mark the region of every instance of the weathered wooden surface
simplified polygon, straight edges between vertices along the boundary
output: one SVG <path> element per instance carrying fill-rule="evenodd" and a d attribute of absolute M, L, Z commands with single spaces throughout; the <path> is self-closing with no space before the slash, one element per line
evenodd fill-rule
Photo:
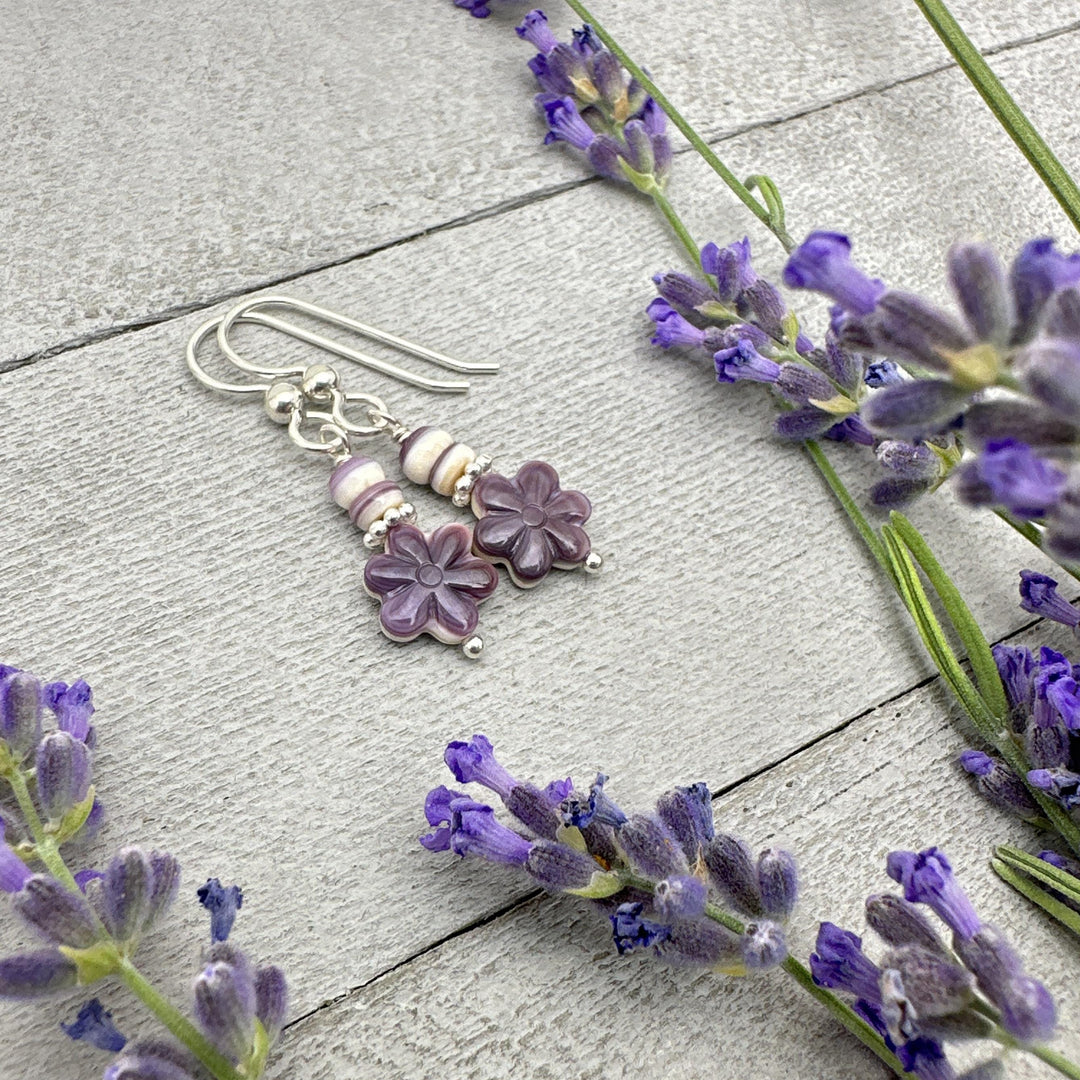
<path fill-rule="evenodd" d="M 335 262 L 582 178 L 578 166 L 542 149 L 530 101 L 529 51 L 510 30 L 526 6 L 511 3 L 482 25 L 439 0 L 339 5 L 325 0 L 249 0 L 226 7 L 200 0 L 136 6 L 123 2 L 5 0 L 0 6 L 0 128 L 6 153 L 0 188 L 0 234 L 4 239 L 0 287 L 0 363 L 34 353 Z M 771 0 L 746 6 L 733 0 L 668 4 L 662 22 L 641 18 L 634 0 L 604 3 L 612 23 L 707 132 L 715 134 L 774 120 L 938 67 L 948 59 L 911 4 L 866 4 L 848 0 Z M 1060 30 L 1078 20 L 1072 0 L 1017 5 L 968 0 L 956 7 L 982 46 L 995 47 Z M 561 28 L 571 24 L 559 9 L 551 11 Z"/>
<path fill-rule="evenodd" d="M 13 73 L 4 91 L 57 124 L 56 147 L 20 157 L 6 182 L 34 209 L 13 214 L 3 356 L 23 356 L 147 316 L 166 320 L 0 374 L 8 418 L 0 450 L 5 594 L 0 655 L 51 678 L 88 676 L 101 705 L 100 789 L 113 814 L 96 856 L 129 839 L 176 850 L 193 885 L 214 873 L 247 889 L 238 940 L 289 969 L 296 1016 L 374 979 L 368 992 L 295 1027 L 279 1075 L 359 1074 L 423 1075 L 426 1038 L 456 1076 L 475 1049 L 470 1025 L 440 1030 L 468 971 L 501 1031 L 479 1058 L 475 1075 L 545 1075 L 544 1025 L 578 1049 L 566 1071 L 600 1069 L 589 992 L 640 1034 L 617 1053 L 637 1054 L 649 1076 L 699 1075 L 699 1050 L 664 1026 L 689 999 L 687 1027 L 761 1055 L 761 1075 L 818 1076 L 826 1059 L 865 1073 L 864 1063 L 823 1020 L 809 1043 L 784 1044 L 760 985 L 737 991 L 616 962 L 595 925 L 558 929 L 569 907 L 536 904 L 410 963 L 411 958 L 526 892 L 512 876 L 430 857 L 416 846 L 423 792 L 442 778 L 441 745 L 484 729 L 513 763 L 538 777 L 604 766 L 629 804 L 687 778 L 730 786 L 822 737 L 826 741 L 731 796 L 753 822 L 787 821 L 813 882 L 802 931 L 816 915 L 851 918 L 890 844 L 954 845 L 989 912 L 1006 908 L 979 859 L 1006 827 L 935 766 L 952 745 L 928 694 L 900 698 L 928 726 L 926 749 L 895 735 L 870 752 L 859 740 L 881 716 L 828 735 L 881 702 L 908 693 L 930 670 L 894 603 L 802 456 L 767 436 L 771 407 L 750 388 L 717 389 L 709 372 L 647 345 L 648 275 L 679 260 L 661 225 L 624 192 L 586 183 L 541 201 L 532 196 L 583 174 L 565 154 L 539 149 L 509 17 L 480 24 L 446 4 L 425 0 L 405 17 L 401 5 L 369 5 L 343 29 L 314 4 L 288 34 L 222 34 L 202 18 L 143 14 L 139 36 L 114 41 L 114 100 L 90 92 L 107 74 L 72 26 L 101 43 L 130 16 L 110 9 L 41 31 L 70 76 L 27 97 Z M 182 367 L 183 342 L 206 315 L 169 310 L 297 272 L 288 289 L 462 356 L 498 359 L 505 369 L 464 399 L 434 399 L 352 371 L 348 383 L 381 393 L 407 421 L 437 420 L 510 466 L 542 456 L 595 499 L 592 535 L 608 566 L 599 580 L 564 574 L 526 595 L 505 585 L 481 611 L 489 651 L 475 667 L 433 642 L 394 647 L 377 634 L 373 603 L 360 594 L 360 537 L 327 500 L 323 463 L 306 458 L 252 405 L 204 393 Z M 768 168 L 784 189 L 793 228 L 850 227 L 867 264 L 910 286 L 941 291 L 941 250 L 957 232 L 982 233 L 1008 248 L 1063 221 L 959 73 L 947 70 L 728 140 L 723 151 L 740 174 Z M 912 12 L 851 4 L 755 5 L 752 26 L 720 19 L 692 56 L 669 34 L 647 33 L 612 3 L 612 22 L 696 117 L 731 110 L 715 131 L 785 115 L 941 64 L 943 52 Z M 915 513 L 994 637 L 1024 625 L 1012 587 L 1020 565 L 1046 565 L 995 521 L 960 510 L 942 495 Z M 1004 51 L 994 63 L 1071 165 L 1080 162 L 1073 118 L 1080 34 L 1068 33 Z M 94 141 L 69 108 L 71 96 L 117 130 L 142 98 L 122 91 L 160 49 L 159 90 L 182 75 L 180 40 L 205 58 L 182 110 L 161 113 L 152 146 Z M 58 1080 L 96 1075 L 99 1058 L 58 1038 L 50 1007 L 5 1007 L 0 1059 Z M 671 191 L 697 233 L 725 242 L 747 231 L 746 217 L 698 162 L 681 157 Z M 865 829 L 851 865 L 837 855 L 864 803 L 836 792 L 845 760 L 866 771 L 875 754 L 900 777 L 883 804 L 904 830 Z M 177 996 L 185 994 L 205 924 L 189 893 L 147 959 Z M 791 40 L 757 82 L 702 75 L 708 43 L 757 40 L 770 17 Z M 1064 26 L 1072 4 L 1023 5 L 1027 17 L 1004 19 L 996 4 L 957 6 L 985 45 Z M 323 96 L 314 83 L 358 38 L 373 47 L 371 65 Z M 482 217 L 320 272 L 301 272 L 466 214 Z M 794 802 L 770 803 L 779 770 L 821 808 L 803 829 Z M 553 1008 L 534 988 L 555 986 L 572 969 L 584 995 Z M 81 180 L 63 179 L 53 156 L 64 141 L 82 161 Z M 1036 920 L 1017 917 L 1016 931 L 1033 951 L 1048 940 Z M 253 333 L 248 347 L 285 358 L 303 351 Z M 422 492 L 415 500 L 428 524 L 456 513 Z M 327 142 L 325 131 L 362 112 L 370 127 Z M 438 92 L 449 64 L 459 81 L 453 109 Z M 855 453 L 833 456 L 865 488 Z M 751 228 L 768 271 L 780 257 Z M 790 995 L 782 1000 L 811 1026 L 813 1011 Z M 673 15 L 693 23 L 703 6 L 686 4 Z M 393 192 L 385 214 L 361 210 Z M 186 176 L 181 199 L 162 178 Z"/>

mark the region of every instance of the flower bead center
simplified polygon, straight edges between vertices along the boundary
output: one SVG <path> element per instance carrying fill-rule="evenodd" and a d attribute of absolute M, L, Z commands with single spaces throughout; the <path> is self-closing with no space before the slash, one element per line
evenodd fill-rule
<path fill-rule="evenodd" d="M 543 526 L 546 522 L 547 516 L 543 508 L 535 504 L 530 503 L 525 505 L 521 512 L 521 520 L 526 526 L 535 528 Z"/>
<path fill-rule="evenodd" d="M 443 580 L 443 570 L 432 562 L 421 565 L 417 573 L 417 580 L 423 585 L 427 587 L 433 588 L 442 584 Z"/>

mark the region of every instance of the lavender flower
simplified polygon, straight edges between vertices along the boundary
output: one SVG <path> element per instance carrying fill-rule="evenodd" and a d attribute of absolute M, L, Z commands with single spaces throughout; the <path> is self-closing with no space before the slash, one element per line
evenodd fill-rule
<path fill-rule="evenodd" d="M 735 916 L 719 911 L 732 892 L 714 874 L 706 875 L 729 848 L 740 853 L 749 849 L 734 837 L 715 834 L 710 790 L 702 783 L 672 789 L 660 796 L 654 813 L 626 813 L 605 794 L 606 776 L 600 772 L 586 794 L 575 790 L 569 778 L 542 789 L 518 778 L 498 762 L 489 739 L 477 734 L 470 741 L 449 743 L 444 759 L 460 784 L 478 783 L 498 793 L 528 832 L 522 833 L 497 822 L 492 807 L 474 801 L 467 792 L 442 786 L 431 790 L 425 800 L 424 815 L 433 830 L 419 839 L 431 851 L 452 851 L 519 868 L 549 891 L 575 893 L 603 905 L 610 919 L 616 948 L 621 953 L 648 947 L 666 964 L 715 966 L 733 972 L 760 970 L 782 963 L 787 954 L 783 931 L 773 919 L 759 919 L 737 934 L 724 923 Z M 784 919 L 795 903 L 798 876 L 791 855 L 773 848 L 756 861 L 746 854 L 748 887 L 756 897 L 760 883 L 769 897 L 768 915 Z M 529 793 L 529 814 L 520 810 L 521 793 Z M 556 811 L 557 827 L 548 835 L 549 814 Z M 758 896 L 753 914 L 762 915 L 763 901 Z"/>
<path fill-rule="evenodd" d="M 1080 623 L 1080 613 L 1063 598 L 1057 594 L 1058 582 L 1051 577 L 1029 570 L 1021 570 L 1020 574 L 1021 582 L 1020 586 L 1021 606 L 1025 611 L 1063 624 L 1075 630 Z"/>
<path fill-rule="evenodd" d="M 595 173 L 608 179 L 626 180 L 639 189 L 650 193 L 661 190 L 673 160 L 664 114 L 633 79 L 627 77 L 614 55 L 601 44 L 588 26 L 574 33 L 572 43 L 558 43 L 542 11 L 532 10 L 517 29 L 518 36 L 539 50 L 528 64 L 541 90 L 535 101 L 549 128 L 544 143 L 564 142 L 584 153 Z"/>
<path fill-rule="evenodd" d="M 887 862 L 887 872 L 892 879 L 903 885 L 905 899 L 913 903 L 925 903 L 950 927 L 959 938 L 970 938 L 982 925 L 970 901 L 954 878 L 951 865 L 943 852 L 936 848 L 930 848 L 921 852 L 897 851 L 890 853 Z"/>
<path fill-rule="evenodd" d="M 175 1044 L 159 1040 L 140 1040 L 125 1046 L 124 1050 L 105 1070 L 103 1080 L 192 1080 L 202 1075 L 193 1056 Z"/>
<path fill-rule="evenodd" d="M 99 999 L 93 998 L 80 1009 L 76 1018 L 72 1023 L 59 1025 L 72 1040 L 85 1041 L 100 1049 L 115 1053 L 123 1049 L 127 1041 L 112 1022 L 112 1014 L 104 1008 Z"/>

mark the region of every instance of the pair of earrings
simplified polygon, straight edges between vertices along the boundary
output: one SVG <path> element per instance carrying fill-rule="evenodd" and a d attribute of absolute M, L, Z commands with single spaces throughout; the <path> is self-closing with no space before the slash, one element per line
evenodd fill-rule
<path fill-rule="evenodd" d="M 500 579 L 493 564 L 505 565 L 514 584 L 524 589 L 537 585 L 553 568 L 598 571 L 602 565 L 583 527 L 591 513 L 591 502 L 580 492 L 561 488 L 557 471 L 544 461 L 527 461 L 512 478 L 492 471 L 492 461 L 435 426 L 406 427 L 372 394 L 343 390 L 338 370 L 325 363 L 274 368 L 241 358 L 229 338 L 238 323 L 265 326 L 406 383 L 439 393 L 467 392 L 466 380 L 432 379 L 371 356 L 270 313 L 267 309 L 287 309 L 353 332 L 457 372 L 493 375 L 499 366 L 489 362 L 464 363 L 314 304 L 281 295 L 248 300 L 198 328 L 187 343 L 187 366 L 202 384 L 219 392 L 262 398 L 267 415 L 286 427 L 294 444 L 328 458 L 334 464 L 329 483 L 331 497 L 364 532 L 364 546 L 371 552 L 364 571 L 365 590 L 380 602 L 380 626 L 387 638 L 407 643 L 426 633 L 476 659 L 482 652 L 477 605 L 493 593 Z M 416 524 L 416 510 L 376 460 L 353 452 L 357 442 L 382 437 L 397 443 L 401 471 L 411 483 L 430 487 L 460 507 L 470 506 L 477 520 L 473 527 L 454 522 L 424 533 Z M 223 356 L 238 369 L 268 382 L 229 383 L 209 375 L 199 359 L 200 346 L 213 334 Z M 346 410 L 360 406 L 358 419 Z"/>

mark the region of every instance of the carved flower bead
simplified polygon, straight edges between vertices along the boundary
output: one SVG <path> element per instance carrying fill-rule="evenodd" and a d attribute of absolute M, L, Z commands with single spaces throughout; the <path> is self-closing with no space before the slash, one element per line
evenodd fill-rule
<path fill-rule="evenodd" d="M 524 464 L 513 479 L 494 473 L 486 473 L 477 480 L 472 492 L 472 508 L 478 519 L 474 528 L 473 547 L 477 554 L 506 565 L 514 583 L 521 587 L 533 587 L 554 568 L 574 569 L 584 562 L 590 551 L 590 541 L 582 526 L 591 514 L 591 503 L 581 492 L 560 489 L 557 471 L 545 462 L 531 461 Z"/>
<path fill-rule="evenodd" d="M 407 643 L 425 632 L 447 644 L 460 644 L 475 632 L 479 620 L 477 604 L 492 594 L 498 582 L 498 573 L 490 564 L 471 553 L 472 536 L 469 527 L 456 523 L 446 524 L 427 534 L 411 524 L 402 523 L 389 530 L 386 552 L 371 556 L 365 567 L 364 580 L 366 591 L 380 601 L 380 621 L 383 632 L 393 640 Z"/>

